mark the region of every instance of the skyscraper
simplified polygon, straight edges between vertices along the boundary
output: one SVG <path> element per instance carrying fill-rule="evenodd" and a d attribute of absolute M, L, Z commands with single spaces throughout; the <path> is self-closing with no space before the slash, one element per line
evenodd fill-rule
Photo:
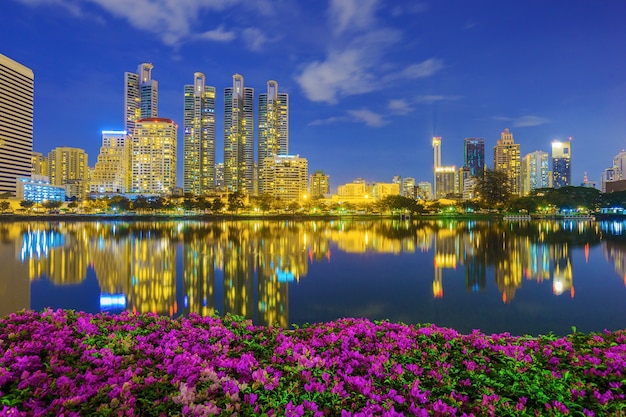
<path fill-rule="evenodd" d="M 299 155 L 278 155 L 271 157 L 266 157 L 261 166 L 264 181 L 263 188 L 266 193 L 279 198 L 284 201 L 299 201 L 307 194 L 308 182 L 308 163 L 307 159 L 299 157 Z"/>
<path fill-rule="evenodd" d="M 158 116 L 158 82 L 152 79 L 152 73 L 153 65 L 149 63 L 143 63 L 138 66 L 137 73 L 125 72 L 125 117 L 124 128 L 129 134 L 133 133 L 136 121 L 143 118 L 153 118 Z"/>
<path fill-rule="evenodd" d="M 204 73 L 196 72 L 194 76 L 194 85 L 184 85 L 184 134 L 183 187 L 184 191 L 198 195 L 215 191 L 215 160 L 216 156 L 215 145 L 216 134 L 215 125 L 215 87 L 207 86 Z"/>
<path fill-rule="evenodd" d="M 435 199 L 437 199 L 437 171 L 441 164 L 441 137 L 432 137 L 433 157 L 433 181 L 434 187 L 433 194 Z"/>
<path fill-rule="evenodd" d="M 521 175 L 522 195 L 528 195 L 531 191 L 542 188 L 546 188 L 550 186 L 548 156 L 547 152 L 540 151 L 536 151 L 526 155 L 522 160 Z"/>
<path fill-rule="evenodd" d="M 565 142 L 559 141 L 552 141 L 552 176 L 553 174 L 552 182 L 553 182 L 552 186 L 556 189 L 567 186 L 572 185 L 571 176 L 571 137 L 569 141 Z"/>
<path fill-rule="evenodd" d="M 513 137 L 508 128 L 501 133 L 501 137 L 494 148 L 494 170 L 504 172 L 506 173 L 509 179 L 511 193 L 515 196 L 520 195 L 521 189 L 521 166 L 520 145 L 514 143 Z"/>
<path fill-rule="evenodd" d="M 233 74 L 233 86 L 225 89 L 224 150 L 224 185 L 227 191 L 252 194 L 254 189 L 254 89 L 244 87 L 244 77 L 239 74 Z"/>
<path fill-rule="evenodd" d="M 465 138 L 464 143 L 464 166 L 468 168 L 470 177 L 483 176 L 485 166 L 484 153 L 484 138 Z"/>
<path fill-rule="evenodd" d="M 66 188 L 66 196 L 70 197 L 83 198 L 88 190 L 89 173 L 88 160 L 88 156 L 84 149 L 69 147 L 58 147 L 48 152 L 48 174 L 51 184 L 57 186 L 62 186 Z"/>
<path fill-rule="evenodd" d="M 17 178 L 30 178 L 32 167 L 33 137 L 34 76 L 33 71 L 19 63 L 5 56 L 0 53 L 0 194 L 7 193 L 15 197 L 16 193 Z"/>
<path fill-rule="evenodd" d="M 132 137 L 131 154 L 132 186 L 132 193 L 148 193 L 165 194 L 171 192 L 172 188 L 176 186 L 176 158 L 177 126 L 172 120 L 164 118 L 145 118 L 137 121 L 135 131 Z"/>
<path fill-rule="evenodd" d="M 265 158 L 288 154 L 289 130 L 288 122 L 289 110 L 288 93 L 278 93 L 278 83 L 273 80 L 267 81 L 267 93 L 259 94 L 258 101 L 258 149 L 257 156 L 259 163 L 258 181 L 259 185 L 259 193 L 265 193 L 262 164 Z"/>
<path fill-rule="evenodd" d="M 123 193 L 130 192 L 131 188 L 130 147 L 130 139 L 127 135 L 127 131 L 102 131 L 102 145 L 92 175 L 89 187 L 90 192 L 101 193 L 112 192 Z"/>

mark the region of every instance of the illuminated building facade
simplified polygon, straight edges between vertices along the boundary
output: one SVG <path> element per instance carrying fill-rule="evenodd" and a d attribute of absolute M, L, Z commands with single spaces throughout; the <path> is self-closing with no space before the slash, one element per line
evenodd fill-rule
<path fill-rule="evenodd" d="M 257 153 L 258 161 L 264 161 L 265 159 L 280 155 L 288 155 L 289 131 L 289 97 L 287 93 L 280 93 L 278 90 L 278 83 L 273 80 L 267 81 L 267 92 L 258 95 L 258 151 Z M 263 170 L 259 169 L 258 175 L 259 193 L 265 193 L 264 186 Z M 262 168 L 260 162 L 258 168 Z"/>
<path fill-rule="evenodd" d="M 432 187 L 431 183 L 424 181 L 418 183 L 417 188 L 417 198 L 424 200 L 432 200 L 433 198 Z"/>
<path fill-rule="evenodd" d="M 329 194 L 330 192 L 329 180 L 329 176 L 325 174 L 322 170 L 316 170 L 311 174 L 309 182 L 309 193 L 312 197 L 316 197 Z"/>
<path fill-rule="evenodd" d="M 494 148 L 494 170 L 506 173 L 509 179 L 511 193 L 515 196 L 520 195 L 521 191 L 521 165 L 520 144 L 515 144 L 512 133 L 511 134 L 508 128 L 501 133 L 501 137 Z"/>
<path fill-rule="evenodd" d="M 57 147 L 48 153 L 48 175 L 52 185 L 68 187 L 66 189 L 67 197 L 83 198 L 88 190 L 89 185 L 88 183 L 89 177 L 88 156 L 84 149 L 68 147 Z"/>
<path fill-rule="evenodd" d="M 254 190 L 254 88 L 244 87 L 244 77 L 239 74 L 233 74 L 233 86 L 225 89 L 224 138 L 224 186 L 227 191 L 252 194 Z"/>
<path fill-rule="evenodd" d="M 526 155 L 522 160 L 521 175 L 522 195 L 527 195 L 535 189 L 546 188 L 550 186 L 550 173 L 549 169 L 548 156 L 547 152 L 540 151 L 536 151 Z"/>
<path fill-rule="evenodd" d="M 172 120 L 164 118 L 145 118 L 137 121 L 135 131 L 132 137 L 131 150 L 132 193 L 145 193 L 168 194 L 176 185 L 176 160 L 177 126 Z"/>
<path fill-rule="evenodd" d="M 469 175 L 474 177 L 478 176 L 482 177 L 485 169 L 484 148 L 484 138 L 465 138 L 464 143 L 464 167 L 469 168 Z"/>
<path fill-rule="evenodd" d="M 435 169 L 435 199 L 446 198 L 459 192 L 458 187 L 458 173 L 455 166 L 440 166 Z"/>
<path fill-rule="evenodd" d="M 401 188 L 401 194 L 406 197 L 413 198 L 413 200 L 416 196 L 415 194 L 416 184 L 415 179 L 410 177 L 407 177 L 402 179 Z"/>
<path fill-rule="evenodd" d="M 374 183 L 372 190 L 372 194 L 373 198 L 379 200 L 392 195 L 400 195 L 400 183 Z"/>
<path fill-rule="evenodd" d="M 556 189 L 572 185 L 571 172 L 571 140 L 566 142 L 558 141 L 552 141 L 552 186 Z"/>
<path fill-rule="evenodd" d="M 48 177 L 44 176 L 34 176 L 28 177 L 19 178 L 17 182 L 16 193 L 17 199 L 31 201 L 38 203 L 42 203 L 45 201 L 59 201 L 64 202 L 66 196 L 65 187 L 56 186 L 50 183 Z"/>
<path fill-rule="evenodd" d="M 0 53 L 0 194 L 6 193 L 15 197 L 18 178 L 27 178 L 31 176 L 32 165 L 33 139 L 34 76 L 33 71 L 21 64 L 5 56 Z"/>
<path fill-rule="evenodd" d="M 102 193 L 112 192 L 117 193 L 125 193 L 131 191 L 130 140 L 126 131 L 108 131 L 102 131 L 102 144 L 98 158 L 93 171 L 89 187 L 89 192 Z"/>
<path fill-rule="evenodd" d="M 125 119 L 124 128 L 130 135 L 134 132 L 136 120 L 148 118 L 153 118 L 158 116 L 158 82 L 152 79 L 152 73 L 153 65 L 149 63 L 143 63 L 139 65 L 136 73 L 125 72 Z"/>
<path fill-rule="evenodd" d="M 39 152 L 32 152 L 32 169 L 31 174 L 34 176 L 48 176 L 48 160 L 46 156 Z"/>
<path fill-rule="evenodd" d="M 277 197 L 285 201 L 298 201 L 304 197 L 307 193 L 308 187 L 308 163 L 307 159 L 299 157 L 299 155 L 278 155 L 273 157 L 268 157 L 264 159 L 261 171 L 262 172 L 263 186 L 264 193 Z"/>
<path fill-rule="evenodd" d="M 184 85 L 184 127 L 183 186 L 184 192 L 199 195 L 215 191 L 215 164 L 216 154 L 215 143 L 216 137 L 215 114 L 215 87 L 207 86 L 204 73 L 196 72 L 194 76 L 194 85 Z"/>

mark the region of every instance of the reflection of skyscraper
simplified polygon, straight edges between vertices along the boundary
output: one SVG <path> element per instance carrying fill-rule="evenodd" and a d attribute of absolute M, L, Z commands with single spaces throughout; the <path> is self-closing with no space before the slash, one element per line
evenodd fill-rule
<path fill-rule="evenodd" d="M 183 300 L 182 313 L 186 315 L 190 313 L 195 313 L 205 317 L 215 312 L 215 256 L 216 243 L 214 243 L 210 235 L 203 235 L 204 239 L 192 239 L 184 242 L 183 251 Z"/>
<path fill-rule="evenodd" d="M 465 138 L 464 145 L 464 166 L 469 168 L 470 176 L 482 176 L 485 168 L 484 153 L 484 138 Z"/>
<path fill-rule="evenodd" d="M 20 244 L 23 242 L 19 237 L 21 233 L 21 228 L 13 223 L 2 223 L 0 227 L 0 263 L 2 266 L 2 273 L 0 273 L 0 318 L 5 317 L 7 315 L 21 310 L 30 308 L 30 281 L 28 278 L 28 264 L 15 261 L 15 254 L 21 252 Z"/>
<path fill-rule="evenodd" d="M 184 126 L 183 185 L 184 191 L 199 195 L 215 190 L 215 160 L 216 156 L 215 143 L 216 138 L 215 115 L 215 87 L 207 86 L 204 73 L 196 72 L 194 76 L 194 85 L 184 85 Z"/>
<path fill-rule="evenodd" d="M 32 70 L 0 54 L 0 194 L 5 193 L 16 196 L 16 181 L 18 177 L 31 178 L 31 157 L 33 149 L 33 126 L 34 76 Z"/>
<path fill-rule="evenodd" d="M 458 246 L 456 229 L 439 229 L 435 235 L 433 253 L 434 251 L 434 269 L 433 294 L 435 298 L 439 298 L 443 297 L 442 275 L 443 269 L 455 269 L 457 265 L 458 255 L 457 250 Z"/>
<path fill-rule="evenodd" d="M 225 89 L 224 150 L 224 185 L 227 191 L 248 193 L 252 195 L 254 188 L 254 102 L 254 89 L 244 87 L 244 77 L 236 73 L 233 77 L 233 86 Z"/>
<path fill-rule="evenodd" d="M 567 243 L 556 244 L 552 247 L 554 263 L 553 283 L 553 292 L 555 295 L 559 295 L 566 291 L 570 291 L 572 297 L 574 296 L 573 287 L 573 274 L 571 256 Z"/>
<path fill-rule="evenodd" d="M 553 181 L 552 186 L 556 189 L 567 186 L 572 185 L 571 178 L 571 140 L 567 142 L 555 141 L 552 142 L 552 169 Z"/>
<path fill-rule="evenodd" d="M 494 148 L 494 170 L 506 173 L 509 179 L 512 195 L 519 195 L 521 190 L 521 167 L 520 144 L 514 144 L 513 136 L 507 128 L 501 133 L 501 137 Z"/>

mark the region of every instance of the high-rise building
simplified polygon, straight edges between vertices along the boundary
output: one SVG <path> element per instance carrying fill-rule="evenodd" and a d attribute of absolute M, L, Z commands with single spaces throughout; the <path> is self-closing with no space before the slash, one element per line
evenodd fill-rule
<path fill-rule="evenodd" d="M 309 194 L 313 197 L 317 197 L 321 195 L 326 195 L 330 193 L 329 180 L 329 176 L 325 174 L 323 170 L 316 170 L 310 175 L 309 188 Z"/>
<path fill-rule="evenodd" d="M 215 142 L 216 138 L 215 115 L 215 87 L 207 86 L 204 73 L 196 72 L 194 76 L 194 85 L 184 85 L 184 127 L 183 188 L 184 192 L 199 195 L 215 191 L 215 161 L 216 157 Z"/>
<path fill-rule="evenodd" d="M 84 149 L 69 147 L 58 147 L 48 152 L 48 176 L 52 185 L 66 187 L 66 197 L 83 198 L 88 190 L 89 184 L 89 177 L 88 156 Z"/>
<path fill-rule="evenodd" d="M 484 153 L 484 138 L 465 138 L 464 143 L 464 166 L 468 168 L 470 177 L 483 176 L 485 166 Z"/>
<path fill-rule="evenodd" d="M 224 150 L 224 186 L 227 191 L 252 194 L 254 189 L 254 88 L 244 87 L 244 77 L 239 74 L 233 74 L 233 86 L 225 89 Z"/>
<path fill-rule="evenodd" d="M 406 177 L 402 179 L 401 188 L 401 194 L 406 197 L 414 199 L 416 196 L 416 182 L 414 178 L 408 177 Z"/>
<path fill-rule="evenodd" d="M 622 150 L 620 153 L 613 158 L 613 168 L 616 168 L 617 176 L 616 180 L 622 180 L 626 179 L 626 150 Z"/>
<path fill-rule="evenodd" d="M 434 187 L 435 191 L 435 199 L 445 198 L 449 198 L 459 193 L 459 189 L 458 172 L 455 166 L 440 166 L 435 169 L 435 183 Z"/>
<path fill-rule="evenodd" d="M 440 166 L 441 166 L 441 137 L 432 137 L 433 157 L 434 163 L 433 167 L 434 169 Z"/>
<path fill-rule="evenodd" d="M 523 196 L 528 195 L 531 191 L 542 188 L 548 188 L 550 185 L 550 172 L 547 152 L 540 151 L 536 151 L 525 155 L 522 161 L 521 170 L 521 178 L 522 194 Z"/>
<path fill-rule="evenodd" d="M 501 137 L 494 148 L 494 170 L 506 173 L 509 179 L 511 193 L 515 196 L 520 195 L 521 189 L 521 165 L 520 144 L 515 144 L 512 133 L 511 134 L 508 128 L 501 133 Z"/>
<path fill-rule="evenodd" d="M 425 181 L 423 181 L 418 183 L 417 188 L 417 198 L 423 200 L 432 200 L 433 198 L 432 187 L 430 183 Z"/>
<path fill-rule="evenodd" d="M 48 160 L 46 156 L 39 152 L 32 152 L 32 170 L 31 172 L 33 176 L 48 176 Z"/>
<path fill-rule="evenodd" d="M 278 83 L 273 80 L 267 81 L 267 92 L 258 95 L 258 160 L 261 161 L 268 157 L 288 154 L 289 134 L 289 97 L 287 93 L 280 93 L 278 90 Z"/>
<path fill-rule="evenodd" d="M 572 185 L 571 170 L 571 137 L 569 141 L 565 142 L 561 141 L 552 141 L 552 186 L 556 189 L 563 187 Z"/>
<path fill-rule="evenodd" d="M 152 79 L 152 73 L 153 65 L 149 63 L 143 63 L 139 65 L 136 73 L 125 72 L 125 119 L 124 128 L 131 135 L 134 130 L 136 121 L 145 118 L 153 118 L 158 116 L 158 82 Z"/>
<path fill-rule="evenodd" d="M 172 120 L 164 118 L 146 118 L 137 121 L 134 134 L 132 135 L 131 150 L 132 193 L 143 193 L 166 194 L 171 192 L 176 185 L 176 158 L 177 126 Z"/>
<path fill-rule="evenodd" d="M 0 194 L 16 195 L 17 178 L 31 178 L 33 143 L 33 117 L 34 95 L 34 75 L 32 70 L 17 62 L 5 56 L 0 53 Z"/>
<path fill-rule="evenodd" d="M 277 156 L 265 158 L 262 165 L 262 177 L 264 181 L 263 188 L 267 194 L 277 197 L 285 201 L 298 201 L 304 197 L 307 193 L 308 185 L 308 163 L 307 159 L 299 157 L 299 155 L 277 155 Z"/>
<path fill-rule="evenodd" d="M 131 174 L 130 139 L 126 131 L 108 131 L 102 131 L 102 145 L 92 175 L 89 188 L 89 192 L 100 193 L 123 193 L 130 192 L 132 187 L 131 182 Z"/>

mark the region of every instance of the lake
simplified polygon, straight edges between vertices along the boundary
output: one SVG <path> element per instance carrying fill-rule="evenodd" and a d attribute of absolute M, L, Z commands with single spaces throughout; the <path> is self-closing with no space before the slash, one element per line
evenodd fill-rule
<path fill-rule="evenodd" d="M 0 317 L 22 309 L 66 308 L 91 312 L 152 312 L 173 317 L 194 313 L 202 315 L 231 313 L 246 316 L 259 325 L 291 326 L 354 317 L 409 323 L 430 323 L 467 333 L 476 328 L 486 333 L 538 334 L 571 332 L 573 326 L 585 332 L 626 328 L 626 234 L 624 222 L 568 221 L 500 221 L 355 219 L 296 221 L 292 220 L 190 221 L 81 221 L 33 222 L 0 223 Z"/>

